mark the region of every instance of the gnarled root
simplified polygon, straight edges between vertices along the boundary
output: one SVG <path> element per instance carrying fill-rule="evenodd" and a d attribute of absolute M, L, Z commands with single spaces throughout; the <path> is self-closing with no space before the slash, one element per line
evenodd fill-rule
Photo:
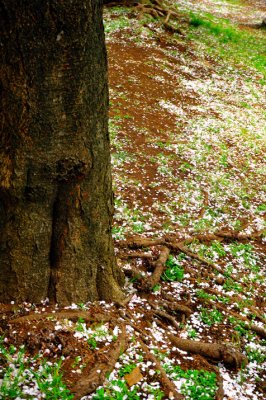
<path fill-rule="evenodd" d="M 157 359 L 150 351 L 146 344 L 140 339 L 139 340 L 142 348 L 145 353 L 146 358 L 153 362 L 155 365 L 156 370 L 160 371 L 160 375 L 159 378 L 163 387 L 163 389 L 166 395 L 175 399 L 175 400 L 184 399 L 184 397 L 182 394 L 178 393 L 174 384 L 168 377 L 165 371 L 158 360 Z"/>
<path fill-rule="evenodd" d="M 160 279 L 165 267 L 165 264 L 169 256 L 170 252 L 169 248 L 168 248 L 164 246 L 157 261 L 155 263 L 155 268 L 153 273 L 146 281 L 143 285 L 142 288 L 144 290 L 151 290 L 160 280 Z"/>
<path fill-rule="evenodd" d="M 122 331 L 118 337 L 113 347 L 106 356 L 104 360 L 100 360 L 96 364 L 90 371 L 88 375 L 80 379 L 71 391 L 74 395 L 74 400 L 79 400 L 84 396 L 89 394 L 96 390 L 98 386 L 102 385 L 106 378 L 106 373 L 111 372 L 113 369 L 120 355 L 125 351 L 127 343 L 126 338 L 126 331 L 124 326 L 121 327 Z"/>
<path fill-rule="evenodd" d="M 194 354 L 198 354 L 202 356 L 213 360 L 217 362 L 220 361 L 224 362 L 224 363 L 237 369 L 243 366 L 247 365 L 248 361 L 246 357 L 241 353 L 229 346 L 224 344 L 213 343 L 209 343 L 178 338 L 171 334 L 168 337 L 174 345 L 180 349 Z"/>

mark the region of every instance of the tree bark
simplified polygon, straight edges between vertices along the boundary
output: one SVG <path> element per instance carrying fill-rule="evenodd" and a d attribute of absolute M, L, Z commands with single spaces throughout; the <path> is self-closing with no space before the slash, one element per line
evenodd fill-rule
<path fill-rule="evenodd" d="M 107 112 L 108 105 L 107 64 L 102 17 L 102 1 L 90 0 L 63 1 L 59 0 L 2 0 L 1 4 L 2 58 L 1 76 L 3 117 L 0 141 L 0 302 L 21 301 L 39 302 L 47 297 L 62 305 L 98 299 L 121 300 L 122 292 L 120 288 L 123 278 L 116 265 L 111 234 L 111 225 L 113 209 Z"/>

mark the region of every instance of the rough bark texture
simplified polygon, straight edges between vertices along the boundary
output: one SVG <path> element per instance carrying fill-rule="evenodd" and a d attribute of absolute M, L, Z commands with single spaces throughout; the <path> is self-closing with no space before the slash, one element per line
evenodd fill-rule
<path fill-rule="evenodd" d="M 0 301 L 5 302 L 12 300 L 38 302 L 47 297 L 61 304 L 99 299 L 114 300 L 121 299 L 122 294 L 119 284 L 122 278 L 116 266 L 111 235 L 111 221 L 113 209 L 111 182 L 109 141 L 107 122 L 108 95 L 107 78 L 107 66 L 102 19 L 102 2 L 94 0 L 63 1 L 59 0 L 1 0 L 1 49 L 3 54 L 1 75 L 3 116 L 0 143 Z"/>

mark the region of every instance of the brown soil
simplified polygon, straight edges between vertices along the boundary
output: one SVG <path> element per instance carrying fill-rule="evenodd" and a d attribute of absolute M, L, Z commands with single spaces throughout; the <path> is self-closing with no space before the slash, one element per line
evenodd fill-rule
<path fill-rule="evenodd" d="M 130 209 L 148 213 L 156 202 L 165 203 L 170 199 L 165 192 L 178 190 L 180 181 L 190 178 L 195 173 L 178 168 L 186 161 L 182 156 L 173 156 L 174 151 L 164 146 L 170 143 L 181 143 L 179 136 L 187 126 L 187 120 L 201 114 L 198 108 L 202 101 L 196 91 L 185 89 L 181 82 L 181 77 L 191 80 L 206 79 L 214 73 L 219 66 L 218 62 L 208 56 L 198 58 L 192 45 L 186 46 L 163 31 L 154 39 L 137 42 L 132 41 L 130 29 L 112 35 L 112 40 L 108 42 L 109 72 L 111 95 L 110 117 L 119 128 L 116 138 L 123 143 L 123 151 L 127 153 L 125 162 L 114 167 L 114 174 L 123 180 L 123 186 L 116 187 L 116 196 L 121 196 Z M 165 343 L 172 349 L 171 338 L 167 337 L 170 330 L 176 337 L 185 333 L 184 324 L 189 316 L 184 312 L 174 311 L 161 306 L 170 294 L 173 296 L 170 303 L 179 307 L 186 305 L 195 315 L 202 305 L 209 309 L 214 303 L 203 300 L 192 300 L 186 286 L 199 290 L 205 287 L 211 292 L 217 290 L 217 273 L 210 265 L 202 263 L 192 257 L 186 257 L 183 266 L 187 275 L 178 296 L 170 283 L 160 281 L 161 293 L 154 293 L 144 283 L 154 281 L 146 275 L 143 280 L 135 283 L 135 290 L 139 290 L 140 304 L 134 301 L 124 305 L 118 304 L 107 305 L 100 302 L 87 305 L 86 311 L 78 310 L 75 315 L 60 315 L 60 310 L 45 305 L 35 308 L 31 305 L 16 306 L 12 305 L 0 305 L 0 335 L 5 335 L 9 343 L 17 346 L 26 345 L 27 354 L 33 355 L 40 352 L 50 361 L 65 356 L 62 366 L 65 381 L 70 390 L 74 390 L 78 383 L 83 381 L 97 365 L 115 364 L 115 342 L 99 344 L 96 350 L 89 347 L 87 342 L 73 336 L 74 328 L 65 321 L 73 321 L 74 326 L 78 318 L 83 318 L 89 328 L 100 322 L 105 322 L 111 331 L 117 326 L 131 325 L 136 328 L 134 335 L 150 346 L 155 342 L 150 337 L 151 324 L 155 321 L 158 327 L 162 327 L 165 336 L 156 342 L 165 351 Z M 233 326 L 225 319 L 224 323 L 206 327 L 200 341 L 231 346 L 235 340 L 236 346 L 236 362 L 232 361 L 227 370 L 234 375 L 234 369 L 239 369 L 243 360 L 241 353 L 242 337 L 236 334 Z M 179 364 L 184 370 L 191 369 L 214 371 L 213 364 L 225 359 L 219 348 L 209 348 L 210 354 L 193 355 L 180 352 L 176 346 L 169 357 L 179 359 Z M 158 257 L 164 248 L 160 246 L 151 245 L 143 247 L 142 252 L 149 251 L 152 259 L 139 257 L 129 258 L 128 262 L 137 272 L 152 273 L 158 262 Z M 158 171 L 158 161 L 162 154 L 172 169 L 174 179 L 166 180 Z M 165 223 L 170 223 L 164 213 L 153 208 L 153 229 L 159 228 Z M 259 284 L 253 284 L 257 291 L 256 310 L 262 315 L 262 308 L 265 304 Z M 204 207 L 212 204 L 202 189 L 202 200 L 194 215 L 199 215 Z M 124 247 L 124 254 L 130 255 L 129 242 L 117 244 L 118 259 Z M 265 249 L 260 236 L 252 242 L 261 254 Z M 78 354 L 81 358 L 80 364 L 86 365 L 79 372 L 73 365 Z M 187 57 L 193 61 L 197 74 L 193 74 L 193 64 L 189 70 L 184 62 Z M 176 109 L 186 114 L 186 118 L 176 118 Z M 256 7 L 263 11 L 266 7 L 256 0 Z M 170 246 L 171 254 L 177 254 L 181 251 Z M 119 155 L 120 149 L 114 145 L 113 153 Z M 263 389 L 258 383 L 257 393 L 261 394 Z M 179 328 L 172 324 L 169 315 L 176 323 Z M 122 347 L 130 346 L 125 339 Z M 230 350 L 223 348 L 227 355 L 231 355 Z M 220 117 L 216 111 L 210 111 L 216 117 Z M 231 239 L 225 238 L 225 243 L 231 243 Z M 118 261 L 123 266 L 122 256 Z M 164 308 L 165 316 L 159 312 Z M 110 360 L 110 354 L 114 354 L 114 359 Z M 176 208 L 176 215 L 182 212 Z M 140 251 L 136 245 L 133 251 Z M 120 225 L 121 221 L 117 219 L 116 224 Z M 162 104 L 166 105 L 162 113 Z M 239 242 L 247 243 L 247 239 Z M 175 112 L 170 111 L 174 106 Z M 233 308 L 236 313 L 240 310 Z"/>

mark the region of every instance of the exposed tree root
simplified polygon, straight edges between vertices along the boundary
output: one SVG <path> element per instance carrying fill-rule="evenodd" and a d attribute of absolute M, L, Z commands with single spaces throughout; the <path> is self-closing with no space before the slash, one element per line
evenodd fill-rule
<path fill-rule="evenodd" d="M 162 306 L 166 309 L 170 311 L 179 313 L 183 315 L 185 315 L 186 319 L 187 317 L 188 319 L 193 312 L 192 309 L 191 309 L 185 305 L 176 303 L 177 302 L 172 303 L 168 301 L 160 301 L 158 304 Z"/>
<path fill-rule="evenodd" d="M 155 368 L 160 372 L 159 379 L 162 385 L 164 391 L 167 396 L 176 400 L 183 399 L 185 398 L 182 394 L 178 393 L 174 384 L 168 377 L 164 369 L 159 361 L 150 351 L 146 344 L 140 339 L 139 340 L 139 341 L 147 359 L 151 361 L 155 364 Z"/>
<path fill-rule="evenodd" d="M 142 286 L 142 290 L 151 290 L 160 280 L 162 274 L 165 268 L 165 264 L 169 256 L 170 252 L 169 248 L 164 246 L 157 261 L 155 263 L 155 268 L 153 274 L 144 282 Z"/>
<path fill-rule="evenodd" d="M 137 280 L 141 280 L 143 279 L 143 275 L 142 274 L 138 269 L 133 266 L 130 267 L 132 268 L 129 268 L 123 269 L 123 271 L 126 276 L 130 278 L 133 278 Z"/>
<path fill-rule="evenodd" d="M 97 389 L 97 387 L 103 384 L 106 378 L 106 374 L 112 371 L 117 361 L 121 354 L 125 351 L 127 344 L 126 335 L 126 331 L 124 326 L 121 327 L 122 331 L 117 340 L 114 344 L 113 348 L 106 355 L 105 360 L 99 360 L 96 365 L 92 368 L 87 376 L 83 376 L 72 389 L 71 391 L 74 395 L 74 400 L 78 400 L 82 398 L 82 397 L 91 393 Z"/>
<path fill-rule="evenodd" d="M 176 241 L 176 239 L 172 237 L 168 237 L 158 238 L 153 239 L 140 237 L 133 237 L 119 243 L 120 247 L 138 248 L 142 247 L 147 248 L 147 247 L 162 246 L 169 249 L 169 250 L 181 252 L 193 259 L 195 259 L 227 278 L 227 274 L 225 270 L 221 267 L 201 256 L 191 251 L 187 246 L 189 244 L 197 240 L 204 242 L 208 241 L 207 242 L 215 240 L 221 241 L 226 238 L 227 239 L 233 239 L 238 240 L 247 239 L 250 235 L 248 236 L 240 233 L 220 231 L 214 234 L 194 235 L 187 238 L 183 240 Z M 238 283 L 239 281 L 239 277 L 231 274 L 230 279 Z M 146 286 L 146 290 L 153 287 L 148 283 Z M 244 282 L 240 283 L 245 286 L 248 285 Z M 258 238 L 262 233 L 263 232 L 258 232 Z"/>
<path fill-rule="evenodd" d="M 227 315 L 229 314 L 231 316 L 239 320 L 244 322 L 244 326 L 246 329 L 251 330 L 263 338 L 266 338 L 266 331 L 264 328 L 257 325 L 253 323 L 251 323 L 251 317 L 245 316 L 242 315 L 235 311 L 228 309 L 229 308 L 218 303 L 215 303 L 215 308 L 222 311 Z M 200 299 L 200 302 L 204 303 L 211 304 L 209 300 L 207 299 Z"/>
<path fill-rule="evenodd" d="M 109 322 L 112 318 L 112 316 L 101 313 L 90 315 L 87 311 L 77 310 L 65 310 L 53 313 L 31 314 L 19 317 L 14 319 L 10 319 L 8 323 L 11 324 L 17 324 L 30 322 L 35 321 L 48 319 L 52 320 L 68 319 L 74 321 L 78 321 L 79 317 L 83 319 L 87 322 Z"/>
<path fill-rule="evenodd" d="M 224 395 L 223 386 L 223 382 L 218 368 L 208 363 L 208 361 L 202 356 L 207 356 L 208 358 L 215 359 L 215 361 L 225 361 L 231 365 L 239 367 L 246 363 L 246 358 L 240 353 L 226 346 L 218 345 L 211 345 L 209 349 L 209 344 L 200 342 L 187 341 L 187 342 L 198 343 L 202 344 L 208 347 L 209 351 L 202 349 L 205 351 L 191 351 L 191 346 L 178 345 L 183 340 L 177 338 L 173 335 L 168 335 L 169 339 L 178 347 L 184 350 L 197 354 L 201 357 L 201 363 L 206 365 L 206 370 L 210 370 L 214 371 L 217 377 L 217 383 L 218 387 L 215 399 L 218 400 L 222 400 Z M 130 312 L 123 312 L 121 309 L 120 313 L 121 317 L 135 330 L 140 334 L 138 339 L 147 358 L 154 363 L 157 370 L 160 371 L 160 380 L 163 388 L 166 394 L 174 399 L 184 399 L 183 395 L 177 392 L 173 382 L 169 379 L 159 361 L 150 351 L 148 347 L 145 343 L 147 340 L 143 333 L 143 331 L 136 326 L 136 322 L 133 316 Z M 219 355 L 215 358 L 212 354 L 215 348 L 215 352 L 219 351 Z M 212 358 L 210 355 L 211 352 Z"/>
<path fill-rule="evenodd" d="M 182 304 L 183 306 L 187 306 L 191 305 L 191 296 L 189 292 L 185 291 L 184 290 L 181 294 L 180 292 L 180 296 L 182 300 Z M 167 293 L 163 293 L 163 298 L 172 304 L 174 304 L 176 303 L 176 299 L 172 296 Z M 189 311 L 193 311 L 190 309 L 189 307 Z"/>
<path fill-rule="evenodd" d="M 262 323 L 266 324 L 266 319 L 260 314 L 260 310 L 256 307 L 251 305 L 245 305 L 245 308 L 249 310 L 251 315 L 252 314 L 255 315 L 257 319 L 261 321 Z M 229 296 L 231 304 L 234 303 L 236 307 L 240 308 L 240 306 L 236 303 L 239 302 L 244 302 L 244 299 L 239 295 L 228 296 L 228 293 L 227 296 L 228 298 Z M 212 288 L 206 288 L 205 290 L 209 293 L 213 294 L 217 296 L 220 296 L 221 294 L 219 291 Z M 226 308 L 226 312 L 228 312 L 228 308 Z"/>
<path fill-rule="evenodd" d="M 180 325 L 179 324 L 175 319 L 175 318 L 164 311 L 160 310 L 156 309 L 154 309 L 153 314 L 159 317 L 167 320 L 178 330 L 180 329 Z"/>
<path fill-rule="evenodd" d="M 248 234 L 240 232 L 230 231 L 222 231 L 222 230 L 215 233 L 216 236 L 224 238 L 233 240 L 252 239 L 256 239 L 263 236 L 264 233 L 265 235 L 265 230 L 261 230 L 253 233 Z"/>
<path fill-rule="evenodd" d="M 175 19 L 175 21 L 180 21 L 188 23 L 188 19 L 184 19 L 184 16 L 178 14 L 176 10 L 172 8 L 170 4 L 166 4 L 166 1 L 150 0 L 146 0 L 144 1 L 140 0 L 137 2 L 133 0 L 104 0 L 104 4 L 109 7 L 120 5 L 130 7 L 134 7 L 134 9 L 137 13 L 137 18 L 140 19 L 144 14 L 152 16 L 156 20 L 158 20 L 159 24 L 168 32 L 172 34 L 176 33 L 180 35 L 184 35 L 181 29 L 171 24 L 170 23 L 170 19 Z"/>
<path fill-rule="evenodd" d="M 241 368 L 241 366 L 247 365 L 248 361 L 246 357 L 241 353 L 231 347 L 224 344 L 213 343 L 209 343 L 185 339 L 181 339 L 171 334 L 167 335 L 171 341 L 174 345 L 180 349 L 194 354 L 198 354 L 209 359 L 211 359 L 217 362 L 220 361 L 237 369 Z"/>
<path fill-rule="evenodd" d="M 226 276 L 226 272 L 220 267 L 216 265 L 212 262 L 189 250 L 184 244 L 184 242 L 180 242 L 178 243 L 171 243 L 172 248 L 173 248 L 180 251 L 184 253 L 191 258 L 195 259 L 211 268 L 220 274 L 224 276 Z M 233 281 L 238 282 L 239 282 L 239 278 L 237 276 L 231 275 L 230 277 Z"/>
<path fill-rule="evenodd" d="M 142 330 L 137 327 L 136 324 L 137 322 L 134 317 L 130 312 L 124 312 L 120 309 L 120 315 L 133 329 L 139 333 L 139 337 L 138 339 L 144 352 L 147 359 L 155 363 L 156 370 L 160 371 L 160 375 L 158 377 L 162 385 L 164 391 L 167 396 L 176 400 L 184 399 L 184 396 L 177 392 L 176 388 L 174 384 L 168 377 L 166 373 L 158 359 L 151 353 L 148 347 L 145 343 L 147 340 Z"/>
<path fill-rule="evenodd" d="M 266 331 L 264 328 L 257 325 L 253 323 L 251 323 L 249 318 L 242 315 L 234 311 L 229 310 L 226 307 L 219 304 L 216 304 L 215 307 L 223 311 L 227 314 L 229 314 L 237 319 L 245 322 L 245 328 L 251 330 L 256 333 L 261 337 L 264 338 L 266 338 Z"/>
<path fill-rule="evenodd" d="M 124 253 L 120 253 L 119 256 L 120 259 L 140 258 L 145 258 L 150 259 L 154 258 L 154 255 L 150 254 L 151 253 L 139 252 L 128 252 Z"/>

